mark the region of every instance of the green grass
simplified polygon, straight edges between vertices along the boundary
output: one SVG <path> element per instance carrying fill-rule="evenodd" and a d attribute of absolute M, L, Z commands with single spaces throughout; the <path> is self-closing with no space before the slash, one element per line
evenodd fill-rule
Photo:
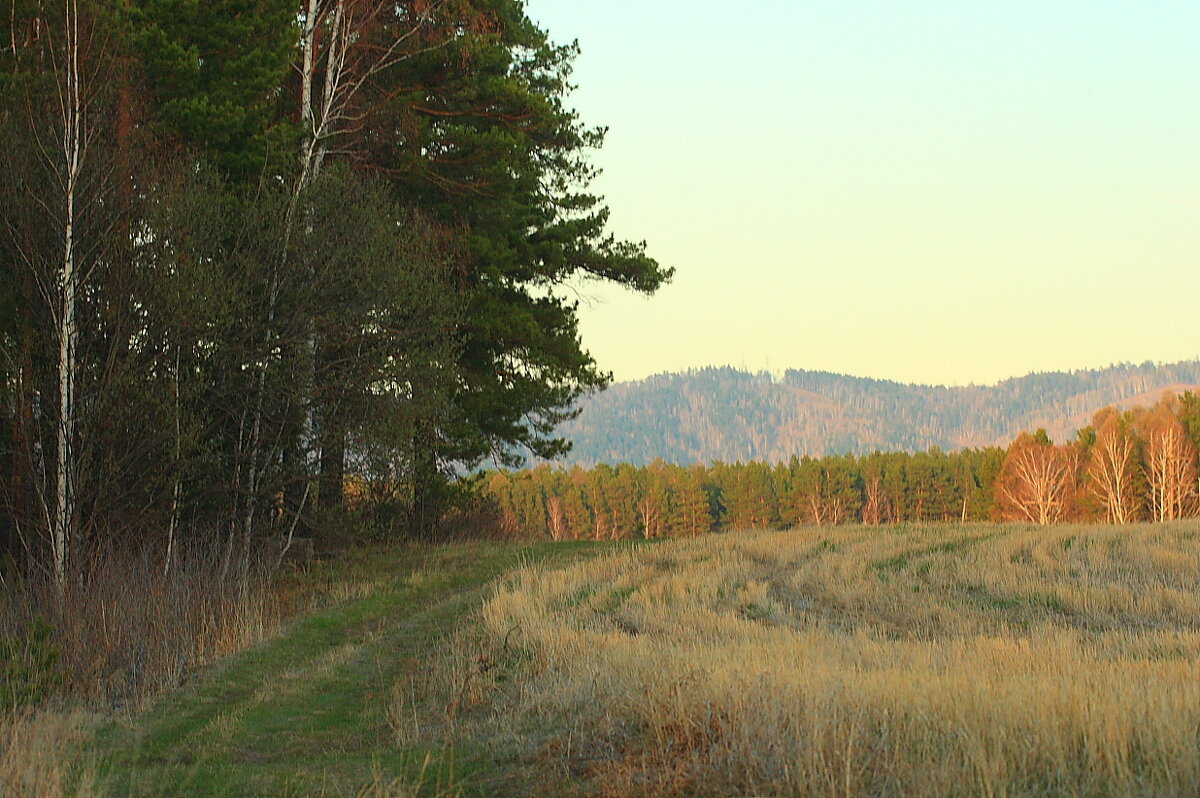
<path fill-rule="evenodd" d="M 887 575 L 900 572 L 907 568 L 914 560 L 942 554 L 954 554 L 963 552 L 966 548 L 986 541 L 996 536 L 994 532 L 984 534 L 962 536 L 933 545 L 905 552 L 895 556 L 876 561 L 872 566 L 881 577 L 885 579 Z M 822 540 L 821 552 L 836 553 L 840 550 L 836 547 L 825 548 Z"/>
<path fill-rule="evenodd" d="M 487 594 L 490 581 L 520 565 L 549 560 L 564 561 L 614 548 L 614 544 L 579 543 L 528 545 L 471 544 L 374 550 L 321 567 L 343 572 L 315 574 L 314 580 L 350 578 L 376 584 L 365 596 L 336 603 L 293 623 L 278 637 L 225 660 L 141 714 L 99 729 L 90 753 L 101 761 L 100 782 L 109 794 L 125 796 L 210 795 L 234 796 L 355 795 L 372 785 L 423 783 L 422 793 L 481 792 L 494 766 L 481 751 L 447 749 L 435 741 L 398 748 L 387 714 L 392 686 L 407 673 L 419 678 L 423 666 Z"/>

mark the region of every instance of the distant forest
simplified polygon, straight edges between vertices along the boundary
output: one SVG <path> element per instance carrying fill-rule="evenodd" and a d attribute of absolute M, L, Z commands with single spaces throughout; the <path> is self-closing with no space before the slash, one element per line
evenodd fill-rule
<path fill-rule="evenodd" d="M 908 384 L 815 371 L 787 370 L 780 378 L 726 367 L 701 369 L 616 384 L 581 401 L 579 416 L 563 424 L 558 432 L 575 444 L 563 463 L 584 466 L 621 462 L 644 466 L 657 458 L 674 463 L 757 461 L 786 464 L 793 455 L 815 457 L 883 451 L 921 452 L 936 447 L 945 450 L 1007 445 L 1020 431 L 1044 428 L 1051 439 L 1064 442 L 1088 423 L 1097 409 L 1110 405 L 1123 408 L 1153 404 L 1166 389 L 1179 394 L 1200 386 L 1200 360 L 1169 364 L 1125 364 L 1097 370 L 1034 374 L 986 386 L 949 387 Z"/>
<path fill-rule="evenodd" d="M 577 465 L 565 470 L 544 464 L 528 470 L 490 472 L 479 477 L 481 490 L 491 503 L 501 528 L 507 536 L 560 539 L 605 539 L 687 537 L 714 531 L 797 525 L 880 524 L 904 522 L 1001 520 L 1043 524 L 1077 521 L 1126 523 L 1143 520 L 1166 521 L 1195 516 L 1198 512 L 1197 453 L 1200 448 L 1200 395 L 1186 391 L 1181 398 L 1169 393 L 1150 407 L 1101 408 L 1069 443 L 1055 444 L 1044 430 L 1022 432 L 1006 447 L 967 448 L 949 453 L 935 446 L 926 451 L 793 457 L 774 465 L 758 460 L 681 466 L 656 459 L 646 466 L 600 464 L 587 470 Z"/>

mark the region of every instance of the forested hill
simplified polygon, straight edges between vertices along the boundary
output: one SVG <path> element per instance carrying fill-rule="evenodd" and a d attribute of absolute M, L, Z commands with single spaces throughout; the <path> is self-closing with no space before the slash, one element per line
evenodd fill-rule
<path fill-rule="evenodd" d="M 924 450 L 934 445 L 946 450 L 991 445 L 1006 445 L 1021 431 L 1044 427 L 1054 440 L 1066 440 L 1089 421 L 1093 412 L 1106 405 L 1152 405 L 1166 389 L 1181 393 L 1200 384 L 1200 360 L 1168 364 L 1117 365 L 1105 369 L 1033 374 L 988 386 L 946 387 L 908 384 L 815 371 L 789 370 L 780 378 L 726 367 L 707 368 L 617 384 L 582 401 L 580 415 L 558 429 L 575 444 L 563 462 L 591 465 L 599 462 L 645 464 L 658 457 L 673 463 L 762 460 L 779 463 L 793 456 Z"/>

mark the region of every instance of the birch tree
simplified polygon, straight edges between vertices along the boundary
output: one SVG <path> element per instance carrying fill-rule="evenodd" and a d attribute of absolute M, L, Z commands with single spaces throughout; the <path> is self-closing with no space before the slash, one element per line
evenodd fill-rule
<path fill-rule="evenodd" d="M 1089 490 L 1104 509 L 1106 519 L 1109 523 L 1124 524 L 1133 522 L 1139 515 L 1139 500 L 1135 482 L 1138 467 L 1137 458 L 1137 442 L 1128 422 L 1119 411 L 1109 407 L 1097 412 L 1092 422 L 1097 437 L 1089 450 L 1086 471 Z"/>
<path fill-rule="evenodd" d="M 1040 430 L 1037 436 L 1023 431 L 1010 446 L 995 485 L 996 495 L 996 510 L 1001 520 L 1015 520 L 1044 525 L 1060 522 L 1068 518 L 1076 487 L 1076 470 L 1075 455 L 1069 447 L 1053 445 Z"/>
<path fill-rule="evenodd" d="M 97 35 L 97 15 L 105 9 L 69 0 L 53 3 L 13 6 L 7 16 L 5 96 L 0 111 L 12 136 L 6 143 L 5 173 L 17 183 L 6 187 L 3 252 L 18 263 L 36 294 L 22 297 L 30 357 L 22 359 L 21 369 L 27 371 L 31 406 L 24 432 L 32 442 L 31 457 L 24 464 L 36 493 L 47 538 L 52 572 L 60 587 L 65 582 L 78 540 L 79 497 L 77 485 L 81 412 L 78 389 L 81 297 L 101 258 L 102 177 L 92 149 L 100 123 L 94 108 L 106 66 L 105 40 Z M 37 373 L 39 362 L 54 364 L 43 376 Z"/>
<path fill-rule="evenodd" d="M 77 0 L 65 0 L 63 59 L 58 71 L 62 120 L 61 156 L 59 176 L 63 186 L 63 261 L 58 277 L 58 383 L 59 393 L 54 507 L 50 523 L 55 574 L 60 586 L 65 580 L 69 540 L 75 515 L 74 477 L 75 471 L 74 435 L 76 424 L 75 374 L 78 333 L 76 314 L 76 294 L 80 286 L 79 255 L 76 245 L 76 206 L 86 142 L 88 120 L 84 97 L 81 36 L 82 31 Z"/>
<path fill-rule="evenodd" d="M 1173 408 L 1177 400 L 1169 394 L 1138 417 L 1138 424 L 1145 446 L 1144 472 L 1152 519 L 1160 522 L 1175 520 L 1195 513 L 1197 480 L 1195 464 L 1196 451 Z"/>

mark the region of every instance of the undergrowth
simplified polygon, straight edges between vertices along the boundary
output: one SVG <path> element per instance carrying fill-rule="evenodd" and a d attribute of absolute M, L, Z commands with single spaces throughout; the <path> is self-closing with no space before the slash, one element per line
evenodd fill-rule
<path fill-rule="evenodd" d="M 89 554 L 60 589 L 47 574 L 8 575 L 0 591 L 0 796 L 94 795 L 94 768 L 79 759 L 80 746 L 100 717 L 136 715 L 156 697 L 177 687 L 215 661 L 273 635 L 283 624 L 315 607 L 370 592 L 376 573 L 353 551 L 331 565 L 318 563 L 306 569 L 276 568 L 277 562 L 255 563 L 244 569 L 227 567 L 221 552 L 195 549 L 179 553 L 169 569 L 155 553 L 110 549 Z"/>

